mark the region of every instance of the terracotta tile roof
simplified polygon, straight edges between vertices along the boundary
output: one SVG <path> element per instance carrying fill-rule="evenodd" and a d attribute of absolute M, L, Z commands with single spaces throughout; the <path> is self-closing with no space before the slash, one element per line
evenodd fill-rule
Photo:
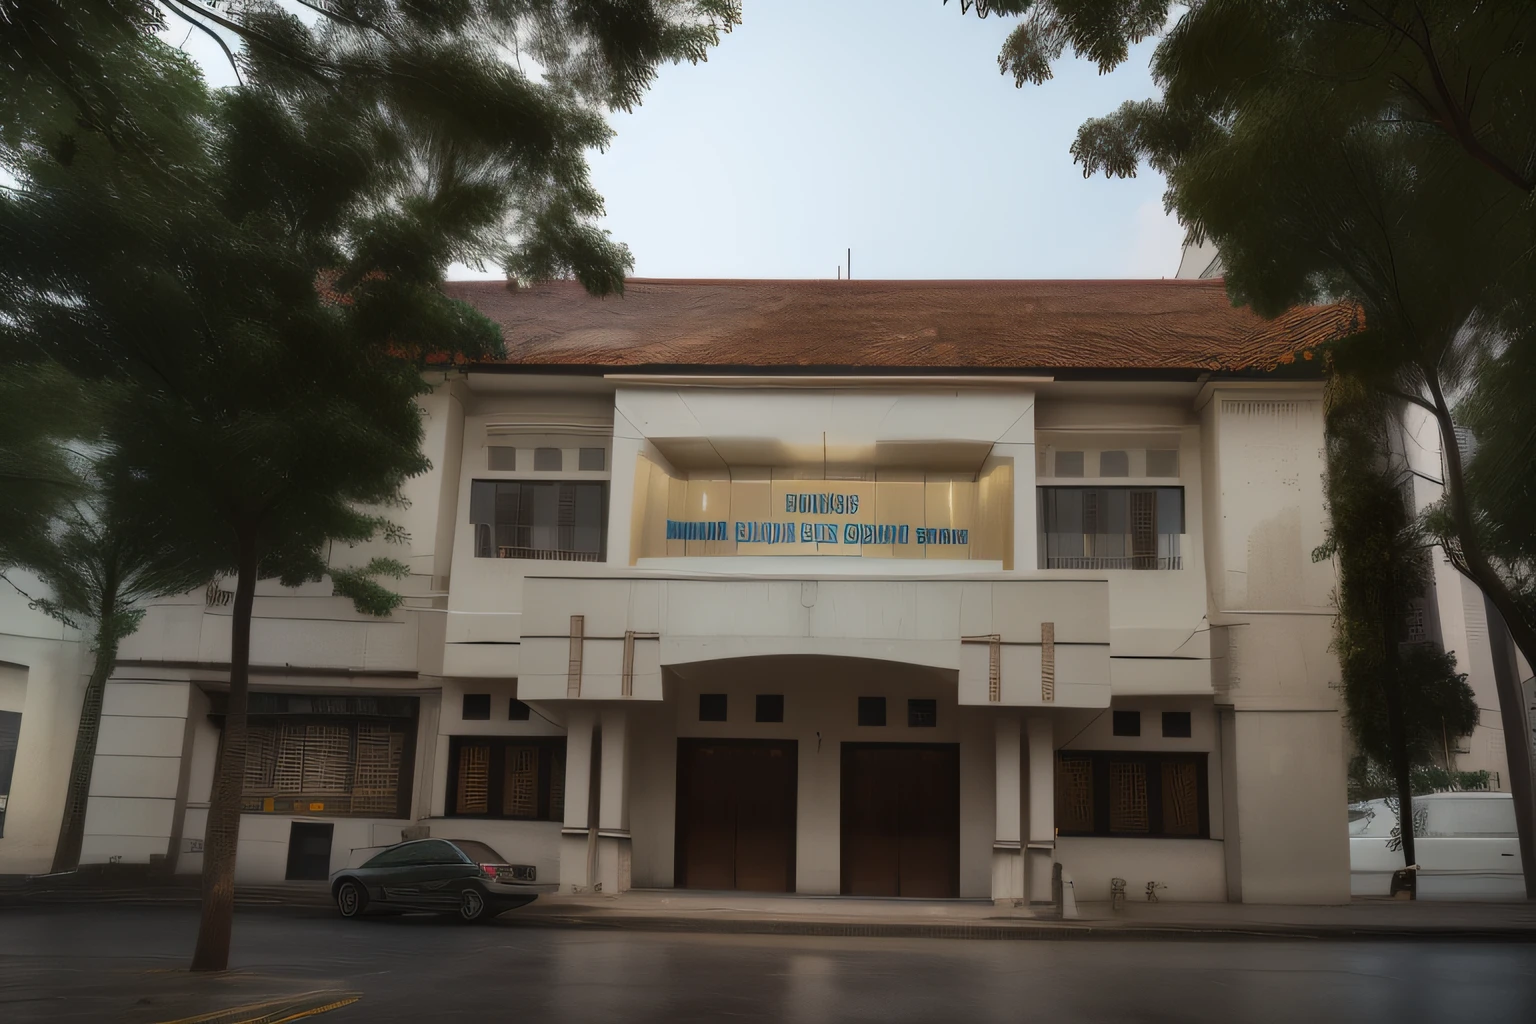
<path fill-rule="evenodd" d="M 974 281 L 676 280 L 632 279 L 622 297 L 592 298 L 573 282 L 549 282 L 514 291 L 500 281 L 449 283 L 448 294 L 464 299 L 502 326 L 509 365 L 536 367 L 638 368 L 642 367 L 924 369 L 993 371 L 1002 369 L 1268 371 L 1312 357 L 1311 349 L 1349 329 L 1355 313 L 1344 306 L 1299 307 L 1270 322 L 1230 305 L 1221 280 Z"/>

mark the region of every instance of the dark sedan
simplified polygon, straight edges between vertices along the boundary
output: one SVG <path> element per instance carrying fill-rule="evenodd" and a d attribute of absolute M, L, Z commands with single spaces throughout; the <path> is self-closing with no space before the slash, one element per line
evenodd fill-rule
<path fill-rule="evenodd" d="M 483 843 L 468 840 L 422 839 L 397 844 L 381 851 L 360 866 L 333 872 L 329 883 L 339 911 L 345 918 L 355 918 L 370 912 L 409 910 L 456 912 L 465 922 L 488 920 L 504 912 L 534 901 L 539 893 L 556 891 L 555 884 L 538 884 L 534 865 L 509 865 L 501 855 Z"/>

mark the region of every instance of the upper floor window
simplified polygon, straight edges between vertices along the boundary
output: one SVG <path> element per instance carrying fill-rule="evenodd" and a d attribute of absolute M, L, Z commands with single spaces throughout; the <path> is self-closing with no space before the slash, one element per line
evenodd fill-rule
<path fill-rule="evenodd" d="M 1039 487 L 1039 568 L 1098 570 L 1121 569 L 1181 569 L 1180 538 L 1184 531 L 1184 493 L 1182 487 Z"/>
<path fill-rule="evenodd" d="M 477 481 L 472 482 L 470 512 L 476 556 L 577 561 L 602 561 L 605 555 L 607 483 L 596 481 Z"/>

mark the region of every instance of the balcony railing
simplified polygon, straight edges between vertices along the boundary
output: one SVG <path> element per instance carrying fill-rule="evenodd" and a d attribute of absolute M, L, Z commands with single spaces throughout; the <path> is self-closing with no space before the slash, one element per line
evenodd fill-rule
<path fill-rule="evenodd" d="M 1046 555 L 1043 568 L 1052 569 L 1087 570 L 1176 570 L 1182 568 L 1180 556 L 1054 556 Z"/>
<path fill-rule="evenodd" d="M 511 546 L 497 546 L 497 558 L 505 558 L 589 562 L 600 561 L 600 552 Z"/>

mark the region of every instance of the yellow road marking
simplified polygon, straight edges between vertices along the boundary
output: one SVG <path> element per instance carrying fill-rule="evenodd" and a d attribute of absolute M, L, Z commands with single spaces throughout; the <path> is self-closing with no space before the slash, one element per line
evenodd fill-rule
<path fill-rule="evenodd" d="M 361 993 L 341 993 L 321 990 L 257 1002 L 164 1022 L 160 1024 L 265 1024 L 283 1024 L 338 1009 L 359 1001 Z M 333 996 L 329 1002 L 313 1006 L 303 1006 L 304 1001 Z"/>

